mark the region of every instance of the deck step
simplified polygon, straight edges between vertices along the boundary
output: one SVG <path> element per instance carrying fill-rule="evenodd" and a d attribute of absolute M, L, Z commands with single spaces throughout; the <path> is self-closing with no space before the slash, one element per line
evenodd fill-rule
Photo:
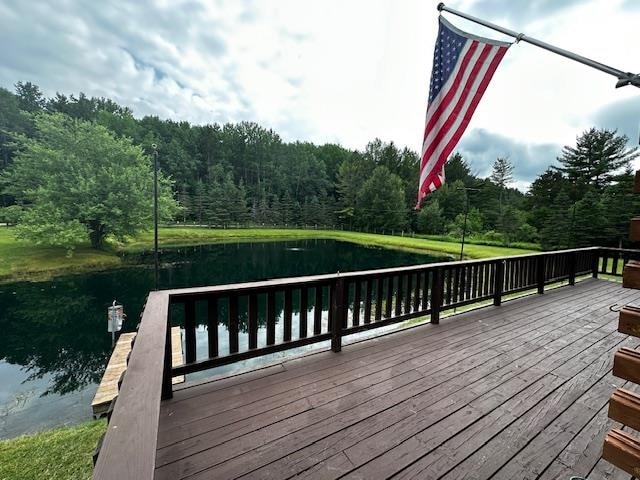
<path fill-rule="evenodd" d="M 602 457 L 612 464 L 630 474 L 636 476 L 640 474 L 640 441 L 635 437 L 623 431 L 616 429 L 612 429 L 607 435 L 604 442 Z"/>
<path fill-rule="evenodd" d="M 640 337 L 640 308 L 635 306 L 627 305 L 620 310 L 618 329 L 619 332 L 625 334 L 637 337 Z"/>
<path fill-rule="evenodd" d="M 127 333 L 122 333 L 119 337 L 114 348 L 107 366 L 95 395 L 91 404 L 94 417 L 99 417 L 106 414 L 112 401 L 118 394 L 118 383 L 126 369 L 129 357 L 136 334 L 134 331 Z M 172 354 L 172 365 L 175 367 L 183 364 L 183 358 L 181 334 L 180 327 L 172 327 L 171 332 Z M 184 376 L 182 375 L 173 378 L 171 383 L 175 384 L 184 382 Z"/>
<path fill-rule="evenodd" d="M 624 379 L 640 385 L 640 352 L 629 348 L 623 347 L 616 352 L 614 358 L 613 373 L 616 377 Z"/>
<path fill-rule="evenodd" d="M 619 388 L 610 396 L 608 415 L 611 419 L 619 422 L 635 430 L 640 430 L 640 395 L 625 389 Z"/>

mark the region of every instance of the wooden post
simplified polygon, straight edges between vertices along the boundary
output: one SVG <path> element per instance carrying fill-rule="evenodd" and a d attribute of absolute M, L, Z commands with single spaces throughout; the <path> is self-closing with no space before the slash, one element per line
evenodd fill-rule
<path fill-rule="evenodd" d="M 496 267 L 494 289 L 494 300 L 493 302 L 494 306 L 499 306 L 501 305 L 503 289 L 504 281 L 505 260 L 501 260 L 496 263 Z"/>
<path fill-rule="evenodd" d="M 599 262 L 601 254 L 601 250 L 599 249 L 593 251 L 592 266 L 592 277 L 594 278 L 598 278 L 598 272 Z"/>
<path fill-rule="evenodd" d="M 545 279 L 545 275 L 546 255 L 540 255 L 537 259 L 537 294 L 544 294 Z"/>
<path fill-rule="evenodd" d="M 435 268 L 433 272 L 432 282 L 431 299 L 431 324 L 439 324 L 439 319 L 440 310 L 442 303 L 443 283 L 442 270 L 439 268 Z"/>
<path fill-rule="evenodd" d="M 185 362 L 190 363 L 195 362 L 196 358 L 196 321 L 195 317 L 196 313 L 194 299 L 189 298 L 184 301 L 185 323 Z"/>
<path fill-rule="evenodd" d="M 330 321 L 331 327 L 331 350 L 336 353 L 341 351 L 341 342 L 343 325 L 346 319 L 345 294 L 345 279 L 339 276 L 334 284 L 332 284 L 331 299 Z"/>
<path fill-rule="evenodd" d="M 162 400 L 171 399 L 173 391 L 172 382 L 172 353 L 171 330 L 171 323 L 170 308 L 167 317 L 167 322 L 165 346 L 164 352 L 163 363 L 161 398 Z"/>

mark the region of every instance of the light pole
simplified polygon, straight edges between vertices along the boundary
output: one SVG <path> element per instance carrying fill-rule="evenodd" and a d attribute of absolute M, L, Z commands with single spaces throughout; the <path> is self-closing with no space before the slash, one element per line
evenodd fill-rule
<path fill-rule="evenodd" d="M 158 290 L 159 282 L 159 267 L 158 244 L 158 160 L 158 153 L 157 146 L 154 142 L 151 146 L 153 150 L 154 164 L 154 248 L 155 270 L 155 290 Z"/>
<path fill-rule="evenodd" d="M 466 187 L 461 187 L 456 190 L 464 190 L 466 194 L 466 199 L 464 216 L 464 220 L 462 236 L 460 256 L 459 260 L 462 261 L 463 259 L 463 253 L 464 249 L 466 232 L 468 212 L 469 208 L 469 192 L 474 191 L 474 192 L 479 191 L 479 189 Z"/>

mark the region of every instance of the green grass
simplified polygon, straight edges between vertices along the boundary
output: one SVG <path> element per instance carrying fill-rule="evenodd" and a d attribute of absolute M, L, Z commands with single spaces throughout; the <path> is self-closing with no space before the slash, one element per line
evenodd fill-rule
<path fill-rule="evenodd" d="M 35 280 L 48 278 L 55 275 L 85 271 L 99 270 L 119 266 L 122 260 L 113 252 L 92 250 L 89 245 L 82 245 L 76 248 L 73 256 L 68 256 L 65 248 L 39 246 L 15 239 L 11 228 L 0 228 L 0 281 Z"/>
<path fill-rule="evenodd" d="M 61 248 L 39 246 L 14 239 L 13 228 L 1 228 L 0 236 L 0 283 L 21 280 L 42 280 L 63 274 L 102 270 L 122 266 L 121 258 L 117 255 L 122 252 L 134 252 L 153 249 L 153 232 L 146 232 L 123 243 L 109 242 L 106 251 L 92 250 L 88 244 L 77 247 L 72 256 L 68 256 L 66 250 Z M 230 242 L 317 239 L 331 239 L 350 242 L 362 245 L 395 249 L 418 253 L 444 254 L 458 257 L 460 248 L 460 243 L 429 239 L 331 230 L 289 229 L 213 229 L 198 227 L 163 227 L 159 231 L 160 245 L 166 247 Z M 533 252 L 534 250 L 485 245 L 466 244 L 465 249 L 465 256 L 472 259 L 516 255 Z"/>
<path fill-rule="evenodd" d="M 46 480 L 85 479 L 90 478 L 93 470 L 92 461 L 92 454 L 99 437 L 106 429 L 106 422 L 102 420 L 87 422 L 76 426 L 58 428 L 30 435 L 21 436 L 13 439 L 0 441 L 0 480 Z"/>
<path fill-rule="evenodd" d="M 212 229 L 197 227 L 173 227 L 161 229 L 159 234 L 161 246 L 179 246 L 200 244 L 245 241 L 264 241 L 318 239 L 330 239 L 350 242 L 367 246 L 376 246 L 420 253 L 442 253 L 458 256 L 460 251 L 460 243 L 406 236 L 396 236 L 332 230 L 285 229 Z M 536 250 L 495 246 L 466 244 L 465 249 L 465 258 L 485 258 L 515 255 L 534 252 Z M 126 251 L 136 251 L 151 248 L 153 239 L 152 233 L 146 233 L 119 247 Z"/>

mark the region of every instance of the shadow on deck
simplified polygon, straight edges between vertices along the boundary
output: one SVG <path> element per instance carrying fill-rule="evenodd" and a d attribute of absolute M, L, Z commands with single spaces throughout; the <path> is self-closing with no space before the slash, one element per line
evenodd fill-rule
<path fill-rule="evenodd" d="M 628 477 L 599 459 L 604 435 L 614 425 L 605 415 L 609 394 L 624 383 L 611 375 L 613 353 L 622 346 L 637 348 L 638 341 L 616 332 L 617 314 L 608 309 L 613 304 L 640 303 L 640 292 L 625 290 L 617 283 L 588 278 L 572 288 L 564 288 L 449 317 L 439 325 L 425 325 L 343 347 L 342 353 L 321 352 L 229 378 L 180 388 L 161 404 L 156 459 L 156 479 L 242 478 L 399 478 L 442 479 L 528 478 L 561 479 L 576 475 L 598 478 Z"/>

